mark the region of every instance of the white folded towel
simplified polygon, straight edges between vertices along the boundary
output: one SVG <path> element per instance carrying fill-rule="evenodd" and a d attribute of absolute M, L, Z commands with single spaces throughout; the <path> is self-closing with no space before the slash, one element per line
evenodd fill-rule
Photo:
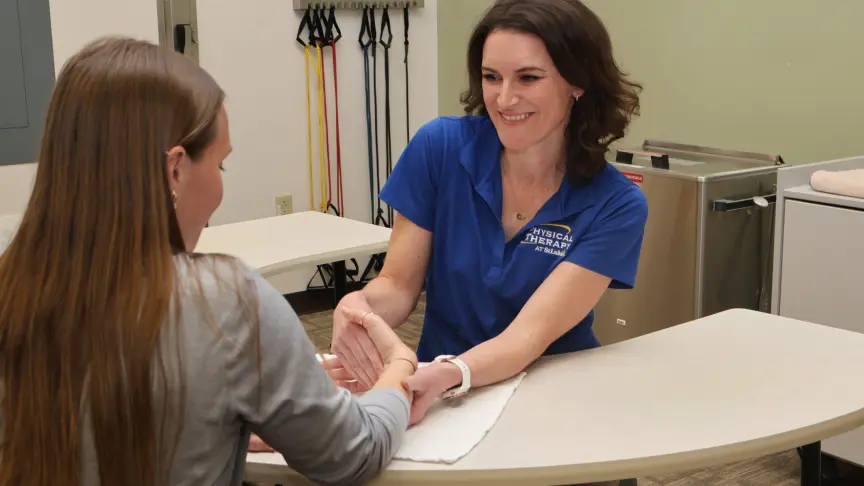
<path fill-rule="evenodd" d="M 499 419 L 509 401 L 527 373 L 523 372 L 510 379 L 493 385 L 472 390 L 466 395 L 462 397 L 434 403 L 420 423 L 408 429 L 402 445 L 396 454 L 395 459 L 419 462 L 426 462 L 452 464 L 458 461 L 479 444 Z"/>
<path fill-rule="evenodd" d="M 466 455 L 479 444 L 496 423 L 527 373 L 522 372 L 510 379 L 491 385 L 472 390 L 465 396 L 449 400 L 438 400 L 430 408 L 421 422 L 409 428 L 399 450 L 395 455 L 395 459 L 408 461 L 453 464 Z M 334 358 L 331 354 L 319 355 L 319 361 Z M 420 363 L 421 368 L 429 363 Z"/>
<path fill-rule="evenodd" d="M 828 171 L 822 170 L 814 172 L 811 176 L 810 183 L 812 189 L 816 191 L 864 199 L 864 169 L 852 169 L 854 170 L 832 171 Z"/>

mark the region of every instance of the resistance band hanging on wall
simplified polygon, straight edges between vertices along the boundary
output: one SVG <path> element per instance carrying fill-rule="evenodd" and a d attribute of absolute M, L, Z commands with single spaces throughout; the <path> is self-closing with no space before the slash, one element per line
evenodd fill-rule
<path fill-rule="evenodd" d="M 311 57 L 309 44 L 301 38 L 304 29 L 310 28 L 310 38 L 312 29 L 311 7 L 305 12 L 298 30 L 296 40 L 304 49 L 304 63 L 306 94 L 307 116 L 307 147 L 309 171 L 309 186 L 310 190 L 309 195 L 310 209 L 314 209 L 313 163 L 312 136 L 311 103 L 311 88 L 309 80 L 310 71 L 309 66 L 312 61 Z"/>
<path fill-rule="evenodd" d="M 321 43 L 323 39 L 323 28 L 319 11 L 310 7 L 306 12 L 301 22 L 296 40 L 304 47 L 304 64 L 306 76 L 307 120 L 307 147 L 309 167 L 309 187 L 310 209 L 315 210 L 315 190 L 313 176 L 314 171 L 313 158 L 311 107 L 311 88 L 309 80 L 309 65 L 311 64 L 316 75 L 317 89 L 317 110 L 319 153 L 319 174 L 326 174 L 325 144 L 324 109 L 324 80 L 322 74 Z M 320 175 L 321 199 L 318 208 L 322 211 L 326 211 L 327 191 L 325 177 Z M 302 40 L 301 35 L 304 28 L 308 28 L 308 43 Z M 316 60 L 311 57 L 311 46 L 316 50 Z"/>
<path fill-rule="evenodd" d="M 410 119 L 409 84 L 409 66 L 408 62 L 409 56 L 409 34 L 410 18 L 409 9 L 407 6 L 403 8 L 404 32 L 404 57 L 405 79 L 405 105 L 406 115 L 405 119 L 406 141 L 410 141 Z"/>
<path fill-rule="evenodd" d="M 382 14 L 380 43 L 384 49 L 384 67 L 385 89 L 385 151 L 386 173 L 385 182 L 388 180 L 392 171 L 392 147 L 391 124 L 390 82 L 390 73 L 389 52 L 393 39 L 390 21 L 389 10 L 386 6 Z M 393 209 L 388 207 L 388 217 L 382 221 L 383 225 L 387 227 L 391 227 L 393 216 Z M 385 29 L 387 38 L 385 38 Z"/>
<path fill-rule="evenodd" d="M 321 23 L 321 15 L 318 8 L 310 8 L 306 14 L 310 15 L 309 30 L 309 44 L 314 46 L 317 54 L 315 61 L 307 52 L 308 62 L 313 64 L 316 75 L 318 101 L 317 105 L 319 145 L 318 149 L 319 155 L 319 179 L 321 190 L 321 199 L 319 210 L 326 211 L 326 192 L 327 188 L 325 178 L 325 147 L 326 129 L 324 125 L 326 114 L 324 105 L 325 101 L 324 96 L 325 95 L 323 74 L 322 70 L 323 62 L 321 55 L 321 45 L 324 40 L 324 33 Z M 313 180 L 312 147 L 310 138 L 308 148 L 309 152 L 310 172 L 309 178 L 310 200 L 311 209 L 315 210 L 314 196 L 315 190 Z M 322 265 L 318 265 L 315 273 L 307 284 L 307 290 L 313 289 L 312 282 L 316 276 L 320 276 L 323 286 L 328 287 L 328 281 L 325 275 L 325 270 L 332 274 L 332 269 L 327 269 Z"/>
<path fill-rule="evenodd" d="M 383 48 L 384 54 L 385 102 L 385 161 L 386 167 L 385 184 L 392 171 L 392 134 L 390 88 L 390 74 L 389 51 L 392 45 L 393 37 L 389 12 L 389 8 L 385 6 L 382 12 L 380 38 L 376 39 L 374 9 L 370 7 L 368 16 L 363 21 L 368 21 L 369 27 L 368 31 L 371 36 L 373 53 L 373 82 L 375 121 L 375 128 L 374 141 L 376 158 L 374 162 L 374 168 L 376 183 L 376 196 L 380 193 L 381 189 L 378 128 L 377 117 L 378 113 L 377 90 L 377 60 L 375 56 L 375 44 L 376 40 Z M 381 205 L 381 201 L 378 197 L 373 224 L 391 227 L 393 219 L 393 209 L 388 206 L 386 218 Z M 386 253 L 380 253 L 372 256 L 361 277 L 361 281 L 366 281 L 372 269 L 381 271 Z"/>
<path fill-rule="evenodd" d="M 303 48 L 307 103 L 307 136 L 310 196 L 310 207 L 315 211 L 316 201 L 312 128 L 312 101 L 309 64 L 313 66 L 316 75 L 318 147 L 318 176 L 320 195 L 317 209 L 323 212 L 332 212 L 341 217 L 345 214 L 342 181 L 342 169 L 337 50 L 337 44 L 342 35 L 336 19 L 337 6 L 329 2 L 300 2 L 300 9 L 305 9 L 296 38 Z M 385 169 L 384 184 L 390 178 L 393 166 L 391 89 L 390 84 L 390 50 L 393 38 L 389 9 L 391 2 L 364 3 L 361 30 L 358 39 L 364 58 L 364 88 L 366 99 L 366 123 L 370 194 L 370 219 L 373 224 L 392 227 L 394 212 L 389 206 L 385 214 L 381 198 L 377 197 L 382 187 L 379 123 L 377 50 L 379 43 L 384 51 L 384 72 L 385 94 L 384 107 Z M 409 46 L 410 12 L 408 2 L 398 4 L 403 8 L 404 35 L 405 103 L 405 125 L 406 141 L 411 141 L 410 123 Z M 326 54 L 327 46 L 331 51 L 333 76 L 332 92 L 335 116 L 335 172 L 331 158 L 330 107 L 328 101 Z M 333 274 L 331 265 L 321 265 L 315 275 L 320 275 L 325 288 L 332 286 Z M 380 272 L 386 253 L 373 256 L 363 276 L 362 281 L 373 267 Z M 379 5 L 382 9 L 380 38 L 376 25 L 375 10 Z M 308 43 L 301 36 L 304 29 L 308 29 Z M 347 272 L 352 278 L 357 275 L 357 270 Z M 295 10 L 299 3 L 295 0 Z"/>
<path fill-rule="evenodd" d="M 331 7 L 328 19 L 324 10 L 320 10 L 320 21 L 324 28 L 323 36 L 319 41 L 322 47 L 330 47 L 333 63 L 333 81 L 336 118 L 336 134 L 337 154 L 336 169 L 337 187 L 336 202 L 337 206 L 333 206 L 332 173 L 331 175 L 332 164 L 330 152 L 330 127 L 326 85 L 326 69 L 323 55 L 320 62 L 322 85 L 325 142 L 326 152 L 326 181 L 327 199 L 322 211 L 327 212 L 331 211 L 340 217 L 344 210 L 342 206 L 341 152 L 341 147 L 339 134 L 338 73 L 336 59 L 336 43 L 341 37 L 341 32 L 335 18 L 335 7 Z M 323 181 L 324 171 L 322 171 L 322 190 L 325 185 Z M 335 27 L 337 35 L 335 38 L 333 28 Z"/>
<path fill-rule="evenodd" d="M 369 7 L 364 7 L 362 16 L 361 29 L 358 39 L 359 44 L 363 53 L 364 63 L 365 112 L 366 116 L 367 147 L 369 175 L 370 215 L 370 223 L 375 224 L 375 187 L 374 180 L 375 176 L 374 169 L 372 122 L 371 93 L 370 80 L 370 48 L 375 42 L 375 38 L 372 32 L 374 20 L 374 17 L 370 20 L 371 15 Z"/>
<path fill-rule="evenodd" d="M 378 148 L 377 115 L 378 111 L 377 98 L 377 76 L 373 76 L 376 92 L 374 107 L 376 119 L 376 127 L 374 137 L 376 160 L 372 161 L 372 135 L 370 127 L 370 110 L 368 80 L 368 54 L 369 38 L 364 38 L 364 34 L 371 34 L 372 42 L 374 47 L 375 32 L 374 25 L 374 9 L 364 7 L 364 13 L 360 44 L 364 51 L 365 80 L 367 84 L 367 133 L 369 137 L 370 191 L 370 203 L 373 207 L 373 224 L 391 227 L 394 220 L 394 211 L 389 206 L 386 219 L 379 198 L 376 210 L 372 202 L 381 189 L 380 176 L 380 162 L 377 158 Z M 389 178 L 393 167 L 390 86 L 389 50 L 392 45 L 393 38 L 389 10 L 386 3 L 382 13 L 380 40 L 378 39 L 384 50 L 385 102 L 385 116 L 386 170 L 385 183 Z M 409 79 L 409 39 L 410 15 L 408 7 L 403 7 L 404 34 L 405 96 L 405 109 L 406 141 L 410 139 L 410 102 Z M 386 253 L 374 254 L 361 277 L 361 281 L 366 281 L 372 268 L 380 272 Z M 378 186 L 373 188 L 373 171 Z"/>
<path fill-rule="evenodd" d="M 377 114 L 378 110 L 377 97 L 377 64 L 376 60 L 377 38 L 374 11 L 374 7 L 366 6 L 363 10 L 363 15 L 359 43 L 363 52 L 364 60 L 364 77 L 366 101 L 366 111 L 370 196 L 371 224 L 379 224 L 382 211 L 380 206 L 381 202 L 378 196 L 380 192 L 380 169 L 377 158 L 378 148 Z M 361 283 L 368 281 L 370 272 L 374 269 L 379 272 L 383 266 L 383 253 L 372 255 L 360 278 Z M 370 83 L 370 49 L 372 58 L 372 80 Z M 373 133 L 373 111 L 375 120 Z"/>
<path fill-rule="evenodd" d="M 377 47 L 378 43 L 375 19 L 375 7 L 371 6 L 369 12 L 369 20 L 371 41 L 372 59 L 372 73 L 374 132 L 375 173 L 376 185 L 376 214 L 374 222 L 375 225 L 383 224 L 385 226 L 389 227 L 386 221 L 383 217 L 383 211 L 381 207 L 381 201 L 379 195 L 381 190 L 380 169 L 379 128 L 378 118 L 379 114 L 378 95 L 378 88 Z M 382 22 L 382 33 L 384 27 Z"/>
<path fill-rule="evenodd" d="M 375 224 L 379 223 L 376 215 L 381 213 L 380 199 L 377 199 L 376 181 L 379 177 L 377 164 L 373 152 L 373 143 L 377 153 L 377 129 L 373 132 L 373 108 L 377 115 L 377 94 L 374 107 L 372 105 L 373 90 L 370 79 L 370 49 L 373 56 L 377 46 L 377 35 L 375 25 L 374 8 L 366 5 L 363 9 L 360 34 L 357 40 L 363 53 L 364 67 L 365 108 L 366 119 L 367 148 L 369 175 L 370 223 Z M 372 268 L 379 272 L 383 266 L 383 254 L 374 254 L 370 259 L 360 278 L 360 282 L 367 282 Z M 376 213 L 376 198 L 379 204 Z M 380 189 L 380 180 L 378 185 Z"/>
<path fill-rule="evenodd" d="M 310 31 L 309 43 L 314 44 L 316 53 L 315 71 L 317 75 L 318 97 L 319 173 L 319 183 L 321 195 L 319 202 L 319 211 L 327 212 L 327 202 L 329 198 L 328 183 L 329 166 L 327 156 L 329 150 L 326 137 L 327 132 L 326 121 L 326 81 L 323 70 L 322 46 L 326 45 L 323 26 L 324 20 L 322 11 L 318 8 L 314 8 L 312 17 L 313 27 Z"/>
<path fill-rule="evenodd" d="M 332 192 L 330 150 L 329 125 L 328 112 L 326 82 L 326 69 L 324 56 L 325 52 L 324 49 L 330 47 L 327 17 L 323 9 L 316 9 L 319 13 L 319 24 L 321 27 L 322 35 L 318 40 L 321 50 L 322 55 L 319 59 L 319 66 L 322 90 L 321 93 L 323 101 L 324 152 L 325 152 L 324 158 L 325 162 L 320 172 L 320 181 L 322 188 L 322 194 L 326 191 L 326 200 L 322 201 L 321 212 L 329 212 L 330 205 L 332 200 Z"/>
<path fill-rule="evenodd" d="M 296 40 L 304 47 L 304 67 L 307 74 L 307 140 L 309 159 L 310 206 L 315 210 L 316 199 L 312 129 L 312 106 L 309 64 L 313 66 L 316 75 L 318 138 L 318 176 L 320 196 L 317 200 L 318 210 L 344 216 L 345 210 L 343 196 L 337 50 L 337 43 L 341 36 L 333 4 L 310 2 L 304 14 Z M 392 208 L 384 209 L 383 201 L 377 197 L 383 185 L 381 172 L 385 169 L 384 184 L 390 178 L 393 166 L 391 85 L 390 80 L 390 50 L 393 38 L 389 9 L 391 4 L 385 3 L 364 5 L 360 33 L 358 40 L 364 57 L 364 88 L 366 99 L 366 123 L 370 194 L 370 219 L 373 224 L 392 227 L 394 212 Z M 406 141 L 410 140 L 409 33 L 410 27 L 410 9 L 403 3 L 404 38 L 405 104 Z M 384 137 L 385 141 L 383 170 L 381 160 L 378 93 L 378 43 L 384 51 Z M 329 106 L 327 82 L 326 50 L 328 46 L 332 55 L 333 82 L 332 94 L 335 105 Z M 335 173 L 331 157 L 330 107 L 335 110 Z M 384 253 L 373 256 L 370 266 L 379 271 L 383 265 Z M 380 35 L 376 26 L 375 10 L 377 5 L 382 7 Z M 308 42 L 304 42 L 300 36 L 305 27 L 309 30 Z M 329 266 L 323 265 L 318 271 L 327 287 L 327 280 L 321 271 L 322 267 L 331 274 Z M 370 269 L 364 270 L 364 279 Z"/>
<path fill-rule="evenodd" d="M 341 150 L 338 91 L 338 65 L 336 57 L 336 45 L 342 36 L 335 14 L 335 7 L 331 7 L 328 14 L 324 8 L 315 7 L 308 9 L 301 26 L 301 32 L 304 23 L 308 24 L 309 32 L 309 43 L 304 45 L 308 74 L 308 64 L 312 63 L 317 76 L 318 90 L 319 178 L 321 194 L 319 210 L 323 212 L 333 212 L 338 216 L 344 215 L 344 203 L 342 195 L 342 183 Z M 333 72 L 333 89 L 336 117 L 336 205 L 333 204 L 333 197 L 329 130 L 330 126 L 326 82 L 326 47 L 331 49 Z M 334 273 L 331 264 L 317 265 L 316 272 L 307 284 L 307 290 L 332 288 Z M 310 202 L 314 210 L 314 194 L 311 133 L 311 104 L 307 74 L 307 106 L 310 112 L 307 118 L 309 125 L 310 181 Z M 351 259 L 354 265 L 354 270 L 347 270 L 346 275 L 353 281 L 360 271 L 355 259 Z M 317 276 L 321 278 L 322 286 L 313 287 L 312 283 Z M 316 48 L 316 60 L 312 60 L 309 45 Z"/>
<path fill-rule="evenodd" d="M 342 176 L 341 146 L 339 100 L 338 93 L 337 45 L 337 42 L 342 38 L 341 30 L 336 22 L 335 7 L 331 6 L 326 33 L 332 52 L 333 82 L 335 116 L 336 158 L 336 182 L 337 188 L 336 205 L 335 207 L 328 201 L 328 208 L 332 208 L 338 216 L 344 216 L 344 206 Z M 332 37 L 335 29 L 336 36 Z"/>

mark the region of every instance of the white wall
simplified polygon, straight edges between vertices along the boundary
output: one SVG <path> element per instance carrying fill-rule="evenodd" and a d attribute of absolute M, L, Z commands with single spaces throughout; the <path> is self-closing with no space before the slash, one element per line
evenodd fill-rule
<path fill-rule="evenodd" d="M 290 0 L 257 0 L 253 2 L 223 2 L 197 0 L 200 63 L 225 88 L 234 152 L 226 162 L 224 202 L 210 222 L 215 225 L 275 215 L 275 196 L 292 193 L 295 211 L 309 210 L 309 170 L 308 165 L 304 52 L 295 39 L 302 15 L 292 10 Z M 336 16 L 344 37 L 337 45 L 343 189 L 346 217 L 366 221 L 370 220 L 363 60 L 358 41 L 361 11 L 339 11 Z M 157 0 L 51 0 L 55 61 L 58 71 L 67 58 L 93 38 L 108 34 L 124 34 L 158 41 Z M 411 9 L 410 43 L 410 132 L 437 115 L 437 0 L 426 0 L 424 9 Z M 405 144 L 405 95 L 403 23 L 401 10 L 392 10 L 391 19 L 394 38 L 390 56 L 391 72 L 391 111 L 393 160 L 395 164 Z M 26 203 L 36 165 L 0 167 L 0 214 L 19 212 Z M 335 113 L 332 84 L 332 62 L 327 49 L 326 65 L 332 165 L 335 177 Z M 320 197 L 318 175 L 316 81 L 311 67 L 314 181 L 317 202 Z M 384 167 L 384 62 L 379 48 L 378 66 L 380 158 Z M 315 267 L 294 271 L 280 287 L 285 291 L 303 290 Z M 360 259 L 361 269 L 367 258 Z M 380 9 L 375 19 L 380 23 Z"/>
<path fill-rule="evenodd" d="M 85 45 L 101 35 L 120 34 L 158 42 L 157 0 L 50 0 L 51 16 L 55 63 L 55 72 L 59 72 L 65 61 Z"/>
<path fill-rule="evenodd" d="M 0 216 L 11 214 L 19 214 L 25 209 L 30 193 L 35 172 L 36 166 L 34 162 L 30 164 L 21 164 L 9 166 L 0 166 Z"/>
<path fill-rule="evenodd" d="M 59 72 L 66 60 L 78 50 L 94 38 L 105 34 L 120 33 L 158 42 L 158 30 L 156 0 L 50 0 L 52 34 L 54 49 L 55 73 Z M 0 166 L 0 215 L 19 213 L 26 207 L 35 174 L 35 163 L 11 166 Z"/>
<path fill-rule="evenodd" d="M 303 12 L 293 12 L 290 0 L 258 0 L 254 3 L 198 1 L 199 49 L 200 62 L 221 84 L 226 91 L 234 152 L 226 162 L 224 201 L 210 223 L 218 224 L 275 215 L 275 196 L 292 193 L 295 212 L 309 210 L 309 169 L 308 165 L 306 87 L 303 49 L 295 40 Z M 360 30 L 361 11 L 339 11 L 336 16 L 344 38 L 337 44 L 343 188 L 346 217 L 369 222 L 369 185 L 362 54 L 357 40 Z M 437 0 L 426 0 L 425 8 L 411 10 L 409 65 L 410 73 L 410 127 L 412 131 L 437 115 Z M 394 38 L 390 56 L 392 145 L 394 164 L 405 145 L 403 20 L 401 10 L 392 10 L 390 19 Z M 318 173 L 317 88 L 314 71 L 310 65 L 310 83 L 312 107 L 313 171 L 316 205 L 320 197 Z M 335 127 L 331 58 L 328 48 L 325 59 L 333 172 L 336 164 Z M 384 167 L 384 62 L 379 48 L 378 68 L 380 157 Z M 311 268 L 295 271 L 279 289 L 302 290 L 315 270 Z M 367 258 L 358 259 L 362 270 Z M 380 24 L 380 9 L 376 14 L 376 24 Z"/>
<path fill-rule="evenodd" d="M 213 217 L 214 224 L 275 215 L 274 197 L 287 192 L 293 193 L 295 211 L 309 210 L 306 90 L 303 49 L 295 40 L 302 13 L 292 11 L 290 0 L 256 0 L 255 5 L 199 1 L 198 12 L 200 62 L 221 84 L 226 91 L 234 153 L 226 163 L 224 203 Z M 343 182 L 346 216 L 368 221 L 369 207 L 368 172 L 362 54 L 357 41 L 361 11 L 337 11 L 337 19 L 344 37 L 337 45 Z M 409 59 L 412 133 L 420 125 L 437 115 L 437 50 L 436 2 L 427 0 L 425 8 L 412 10 Z M 394 163 L 405 144 L 403 33 L 402 12 L 394 10 L 391 14 L 394 46 L 391 50 L 391 114 Z M 309 67 L 312 104 L 314 183 L 318 200 L 318 172 L 317 89 L 314 71 Z M 335 171 L 335 114 L 332 95 L 332 62 L 327 48 L 325 66 L 327 81 L 332 163 Z M 384 154 L 384 80 L 383 59 L 379 48 L 379 129 L 382 166 Z M 380 23 L 380 9 L 375 16 Z"/>

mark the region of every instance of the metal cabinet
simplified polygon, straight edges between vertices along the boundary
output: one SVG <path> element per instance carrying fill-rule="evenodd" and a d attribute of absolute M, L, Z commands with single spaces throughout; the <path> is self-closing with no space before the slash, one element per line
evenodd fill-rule
<path fill-rule="evenodd" d="M 638 151 L 619 150 L 613 165 L 643 190 L 648 203 L 648 215 L 635 288 L 630 290 L 608 290 L 595 307 L 594 331 L 601 344 L 610 344 L 640 336 L 732 308 L 763 309 L 769 300 L 771 282 L 770 278 L 771 228 L 775 208 L 767 202 L 760 207 L 756 197 L 773 199 L 778 169 L 784 164 L 779 156 L 741 152 L 647 140 Z"/>

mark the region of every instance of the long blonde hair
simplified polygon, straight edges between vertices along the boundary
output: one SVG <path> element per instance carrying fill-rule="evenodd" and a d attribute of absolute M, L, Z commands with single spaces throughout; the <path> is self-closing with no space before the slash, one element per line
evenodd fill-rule
<path fill-rule="evenodd" d="M 90 44 L 68 61 L 58 78 L 48 111 L 33 192 L 19 229 L 0 259 L 0 372 L 2 376 L 2 459 L 0 486 L 80 483 L 82 423 L 90 422 L 102 485 L 151 486 L 165 481 L 173 453 L 170 436 L 176 438 L 181 425 L 182 391 L 168 390 L 174 376 L 158 340 L 176 299 L 178 282 L 173 256 L 186 250 L 170 197 L 165 151 L 180 144 L 194 159 L 215 138 L 216 120 L 224 100 L 224 92 L 206 72 L 182 56 L 149 43 L 126 38 L 106 38 Z"/>

